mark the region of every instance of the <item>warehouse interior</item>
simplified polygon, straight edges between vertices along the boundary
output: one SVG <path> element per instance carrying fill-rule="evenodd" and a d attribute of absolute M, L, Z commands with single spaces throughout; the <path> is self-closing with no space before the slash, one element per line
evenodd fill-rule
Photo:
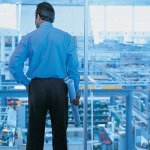
<path fill-rule="evenodd" d="M 44 0 L 54 6 L 56 13 L 55 21 L 52 25 L 69 33 L 73 36 L 78 55 L 80 79 L 80 89 L 81 97 L 79 105 L 80 125 L 75 125 L 75 121 L 71 105 L 69 102 L 68 119 L 69 124 L 67 129 L 68 141 L 68 149 L 73 150 L 150 150 L 150 16 L 150 0 Z M 16 82 L 10 74 L 8 66 L 10 57 L 21 38 L 35 29 L 34 21 L 36 5 L 43 1 L 39 0 L 0 0 L 0 88 L 0 150 L 26 150 L 28 118 L 28 95 L 24 86 Z M 45 130 L 44 145 L 44 150 L 52 149 L 52 133 L 49 115 L 47 114 Z M 26 61 L 24 71 L 25 73 L 28 68 L 28 61 Z"/>

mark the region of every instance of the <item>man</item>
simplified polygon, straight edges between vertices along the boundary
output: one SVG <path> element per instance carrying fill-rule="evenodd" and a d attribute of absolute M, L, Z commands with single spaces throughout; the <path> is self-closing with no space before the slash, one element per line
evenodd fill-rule
<path fill-rule="evenodd" d="M 11 74 L 13 75 L 17 82 L 25 85 L 28 91 L 29 99 L 29 120 L 27 140 L 27 150 L 42 150 L 44 141 L 45 120 L 47 111 L 49 111 L 51 119 L 52 124 L 53 146 L 53 150 L 67 150 L 67 141 L 66 132 L 68 120 L 68 107 L 67 86 L 63 79 L 67 77 L 73 79 L 75 83 L 76 95 L 76 99 L 73 104 L 78 105 L 80 97 L 78 84 L 79 86 L 78 62 L 77 53 L 75 49 L 74 42 L 71 36 L 67 33 L 58 29 L 53 27 L 52 24 L 54 22 L 55 14 L 54 7 L 53 9 L 52 5 L 46 2 L 38 3 L 35 15 L 35 24 L 37 29 L 22 38 L 14 52 L 11 57 L 9 66 Z M 23 71 L 24 63 L 27 58 L 29 58 L 29 68 L 26 76 Z M 31 81 L 27 79 L 31 77 Z"/>

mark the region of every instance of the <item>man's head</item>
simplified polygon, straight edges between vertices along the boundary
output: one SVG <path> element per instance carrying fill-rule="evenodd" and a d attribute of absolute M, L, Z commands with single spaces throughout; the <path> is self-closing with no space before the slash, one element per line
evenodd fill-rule
<path fill-rule="evenodd" d="M 55 11 L 52 5 L 46 2 L 41 2 L 43 3 L 39 3 L 37 6 L 37 8 L 35 14 L 35 24 L 38 29 L 40 25 L 40 24 L 45 21 L 47 21 L 53 23 L 55 18 Z"/>

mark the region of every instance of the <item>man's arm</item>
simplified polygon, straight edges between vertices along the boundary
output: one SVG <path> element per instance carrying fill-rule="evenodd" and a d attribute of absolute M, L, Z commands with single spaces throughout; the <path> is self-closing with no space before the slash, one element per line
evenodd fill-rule
<path fill-rule="evenodd" d="M 10 59 L 9 65 L 9 69 L 14 78 L 17 82 L 22 84 L 26 86 L 28 86 L 30 82 L 26 76 L 25 75 L 23 71 L 24 66 L 24 62 L 25 62 L 29 55 L 28 44 L 28 39 L 26 38 L 22 38 L 22 39 L 19 43 L 12 55 Z"/>
<path fill-rule="evenodd" d="M 80 96 L 79 85 L 80 77 L 78 71 L 78 59 L 77 52 L 75 48 L 74 42 L 71 36 L 69 36 L 67 40 L 68 44 L 67 42 L 68 46 L 67 44 L 68 49 L 67 47 L 68 51 L 66 65 L 67 66 L 68 76 L 69 78 L 74 80 L 74 82 L 76 93 L 76 101 L 72 101 L 73 104 L 78 105 L 79 103 Z"/>

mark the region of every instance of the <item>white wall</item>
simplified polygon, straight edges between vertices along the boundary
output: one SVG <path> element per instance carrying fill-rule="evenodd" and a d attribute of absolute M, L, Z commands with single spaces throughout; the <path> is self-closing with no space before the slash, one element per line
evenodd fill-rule
<path fill-rule="evenodd" d="M 0 28 L 3 28 L 16 29 L 16 5 L 4 4 L 0 4 L 0 20 L 1 18 L 0 23 Z"/>

